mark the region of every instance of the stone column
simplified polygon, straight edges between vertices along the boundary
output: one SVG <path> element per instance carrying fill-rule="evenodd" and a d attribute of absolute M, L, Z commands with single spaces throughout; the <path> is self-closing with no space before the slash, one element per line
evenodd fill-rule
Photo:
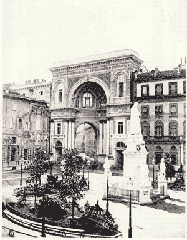
<path fill-rule="evenodd" d="M 50 139 L 51 137 L 50 146 L 50 152 L 53 152 L 54 147 L 53 149 L 54 143 L 54 122 L 51 122 L 51 134 Z"/>
<path fill-rule="evenodd" d="M 125 134 L 127 134 L 127 118 L 125 118 Z"/>
<path fill-rule="evenodd" d="M 99 147 L 100 150 L 99 151 L 101 155 L 103 152 L 103 124 L 104 123 L 100 122 L 100 149 Z"/>
<path fill-rule="evenodd" d="M 180 155 L 181 159 L 181 163 L 183 166 L 183 155 L 184 149 L 183 142 L 181 142 L 181 150 L 180 148 L 181 152 L 181 157 Z M 180 165 L 179 162 L 178 165 Z"/>
<path fill-rule="evenodd" d="M 74 127 L 74 122 L 72 122 L 72 149 L 76 148 L 75 147 L 75 139 L 74 130 L 75 132 Z"/>
<path fill-rule="evenodd" d="M 110 129 L 109 133 L 110 131 L 109 138 L 109 155 L 112 155 L 112 144 L 113 140 L 112 142 L 113 132 L 113 119 L 110 119 Z"/>
<path fill-rule="evenodd" d="M 107 146 L 107 140 L 106 142 L 107 138 L 107 122 L 104 122 L 104 137 L 103 142 L 104 143 L 103 146 L 104 144 L 103 149 L 104 154 L 106 154 Z"/>
<path fill-rule="evenodd" d="M 106 146 L 107 144 L 106 152 L 107 157 L 109 155 L 110 141 L 110 121 L 108 118 L 107 123 L 107 143 Z"/>
<path fill-rule="evenodd" d="M 64 122 L 65 126 L 65 147 L 67 150 L 68 146 L 68 122 L 66 121 Z"/>
<path fill-rule="evenodd" d="M 71 126 L 71 121 L 69 121 L 68 132 L 68 149 L 71 149 L 71 129 L 72 131 Z"/>

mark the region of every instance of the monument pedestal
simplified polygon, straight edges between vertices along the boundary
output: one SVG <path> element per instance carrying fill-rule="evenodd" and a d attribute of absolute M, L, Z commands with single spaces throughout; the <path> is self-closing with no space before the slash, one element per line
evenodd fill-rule
<path fill-rule="evenodd" d="M 167 191 L 167 180 L 163 179 L 164 180 L 160 179 L 160 181 L 158 178 L 158 190 L 161 196 L 168 197 L 169 197 L 169 195 Z"/>
<path fill-rule="evenodd" d="M 142 205 L 152 203 L 152 201 L 150 197 L 150 190 L 153 188 L 150 186 L 141 186 L 140 184 L 139 189 L 140 192 L 138 193 L 140 194 L 139 199 L 140 204 Z"/>

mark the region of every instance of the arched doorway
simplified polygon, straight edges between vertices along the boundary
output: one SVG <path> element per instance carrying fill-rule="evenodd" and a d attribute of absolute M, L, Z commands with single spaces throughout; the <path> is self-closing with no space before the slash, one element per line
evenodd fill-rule
<path fill-rule="evenodd" d="M 116 147 L 116 167 L 117 169 L 121 169 L 121 170 L 123 169 L 124 161 L 123 151 L 124 151 L 126 147 L 125 143 L 121 142 L 117 142 Z"/>
<path fill-rule="evenodd" d="M 81 124 L 76 128 L 75 141 L 75 148 L 79 150 L 80 153 L 84 153 L 91 158 L 94 158 L 94 160 L 97 160 L 97 134 L 98 136 L 97 130 L 94 126 L 93 124 L 86 122 Z"/>
<path fill-rule="evenodd" d="M 155 152 L 155 164 L 160 164 L 161 160 L 161 159 L 163 156 L 163 148 L 162 150 L 161 146 L 157 146 Z"/>
<path fill-rule="evenodd" d="M 176 147 L 175 146 L 171 146 L 170 152 L 171 164 L 174 165 L 178 165 L 178 152 Z"/>
<path fill-rule="evenodd" d="M 59 141 L 58 140 L 55 144 L 56 157 L 57 161 L 60 160 L 61 160 L 62 156 L 62 143 Z"/>

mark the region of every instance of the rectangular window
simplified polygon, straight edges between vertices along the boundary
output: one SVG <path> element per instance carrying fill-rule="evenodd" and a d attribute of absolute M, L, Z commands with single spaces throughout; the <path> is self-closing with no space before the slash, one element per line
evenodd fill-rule
<path fill-rule="evenodd" d="M 61 123 L 57 123 L 57 133 L 58 135 L 61 134 Z"/>
<path fill-rule="evenodd" d="M 59 90 L 59 102 L 62 102 L 62 90 L 63 89 Z"/>
<path fill-rule="evenodd" d="M 119 97 L 123 97 L 123 96 L 124 88 L 123 90 L 124 86 L 123 82 L 119 82 Z"/>
<path fill-rule="evenodd" d="M 40 94 L 43 95 L 43 91 L 41 91 Z"/>
<path fill-rule="evenodd" d="M 18 128 L 21 129 L 22 127 L 22 119 L 20 119 L 22 118 L 18 119 Z"/>
<path fill-rule="evenodd" d="M 178 117 L 178 104 L 176 103 L 173 104 L 172 102 L 170 105 L 170 117 Z"/>
<path fill-rule="evenodd" d="M 149 85 L 142 85 L 141 88 L 141 95 L 142 97 L 149 96 Z"/>
<path fill-rule="evenodd" d="M 118 134 L 123 134 L 123 122 L 118 122 Z"/>
<path fill-rule="evenodd" d="M 12 137 L 12 144 L 16 144 L 16 137 Z"/>
<path fill-rule="evenodd" d="M 155 108 L 155 117 L 159 117 L 163 116 L 163 105 L 156 105 Z"/>
<path fill-rule="evenodd" d="M 141 108 L 141 117 L 144 118 L 148 118 L 149 116 L 149 106 L 147 105 L 142 105 Z"/>
<path fill-rule="evenodd" d="M 24 149 L 24 160 L 27 160 L 27 156 L 28 150 L 26 149 Z"/>
<path fill-rule="evenodd" d="M 169 94 L 177 94 L 177 82 L 169 82 Z"/>
<path fill-rule="evenodd" d="M 163 84 L 162 83 L 160 84 L 155 84 L 155 96 L 159 96 L 163 95 Z"/>
<path fill-rule="evenodd" d="M 186 94 L 186 81 L 183 81 L 183 94 Z"/>

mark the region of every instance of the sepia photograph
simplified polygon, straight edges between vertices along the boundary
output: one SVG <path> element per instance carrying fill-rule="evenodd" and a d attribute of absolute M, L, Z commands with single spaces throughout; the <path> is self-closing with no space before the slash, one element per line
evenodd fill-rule
<path fill-rule="evenodd" d="M 186 14 L 187 0 L 16 0 L 2 0 L 2 68 L 1 139 L 2 149 L 1 194 L 2 198 L 1 237 L 28 238 L 39 238 L 43 237 L 52 239 L 71 238 L 186 238 L 186 232 L 186 59 L 186 41 L 187 19 Z"/>

